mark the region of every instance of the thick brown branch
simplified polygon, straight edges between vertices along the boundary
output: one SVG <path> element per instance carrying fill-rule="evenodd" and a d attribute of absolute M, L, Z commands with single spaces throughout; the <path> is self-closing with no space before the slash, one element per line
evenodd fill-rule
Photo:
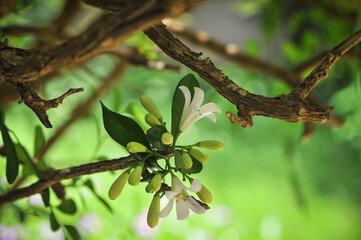
<path fill-rule="evenodd" d="M 4 44 L 0 44 L 0 77 L 8 81 L 17 82 L 32 81 L 45 74 L 60 68 L 68 67 L 100 54 L 101 53 L 114 48 L 121 44 L 126 38 L 140 30 L 158 22 L 163 18 L 178 15 L 201 0 L 181 0 L 177 1 L 167 0 L 154 0 L 148 1 L 139 8 L 122 9 L 119 13 L 106 15 L 97 23 L 81 34 L 68 40 L 62 44 L 53 47 L 29 50 L 25 50 L 11 47 Z M 134 2 L 145 2 L 139 0 Z"/>
<path fill-rule="evenodd" d="M 330 69 L 341 57 L 358 43 L 361 41 L 361 30 L 351 36 L 333 49 L 329 52 L 312 72 L 305 78 L 303 82 L 298 85 L 290 94 L 291 95 L 297 96 L 305 100 L 311 91 L 318 83 L 329 75 Z"/>
<path fill-rule="evenodd" d="M 164 21 L 167 25 L 167 28 L 178 35 L 187 39 L 194 43 L 199 44 L 235 62 L 244 68 L 251 70 L 259 70 L 280 80 L 292 88 L 294 88 L 302 81 L 301 77 L 304 71 L 314 66 L 321 61 L 320 55 L 290 70 L 279 67 L 273 64 L 241 52 L 237 46 L 233 44 L 226 44 L 215 40 L 209 37 L 206 33 L 188 28 L 181 23 L 173 20 L 168 19 Z M 332 126 L 343 126 L 344 121 L 341 117 L 331 114 L 330 118 L 326 123 Z M 315 96 L 311 94 L 307 100 L 313 104 L 322 105 L 324 104 Z M 233 114 L 233 121 L 236 122 Z"/>
<path fill-rule="evenodd" d="M 274 98 L 268 98 L 263 96 L 250 93 L 240 87 L 232 81 L 218 69 L 217 69 L 209 58 L 205 59 L 199 56 L 199 54 L 191 50 L 167 31 L 164 25 L 159 25 L 148 29 L 145 32 L 151 40 L 157 44 L 166 54 L 187 66 L 198 74 L 202 78 L 215 88 L 215 90 L 237 107 L 239 120 L 238 123 L 244 127 L 249 127 L 253 125 L 252 116 L 259 115 L 281 119 L 290 122 L 309 121 L 323 123 L 328 120 L 331 107 L 325 107 L 310 103 L 288 95 L 284 95 Z"/>
<path fill-rule="evenodd" d="M 131 156 L 121 158 L 86 164 L 79 166 L 61 169 L 55 171 L 45 178 L 41 179 L 37 182 L 29 186 L 24 188 L 20 188 L 10 192 L 4 195 L 0 196 L 0 207 L 4 204 L 12 202 L 22 198 L 28 197 L 37 193 L 41 193 L 45 189 L 53 185 L 62 180 L 69 179 L 92 174 L 110 171 L 116 171 L 114 170 L 124 169 L 136 163 L 138 160 Z M 162 155 L 166 155 L 168 157 L 172 157 L 174 153 L 173 149 L 166 149 L 161 152 Z"/>
<path fill-rule="evenodd" d="M 50 129 L 52 126 L 48 118 L 46 111 L 51 108 L 56 108 L 61 103 L 62 103 L 65 98 L 75 93 L 83 91 L 83 88 L 70 89 L 65 93 L 59 97 L 49 100 L 45 100 L 39 97 L 33 88 L 30 82 L 23 83 L 19 82 L 16 85 L 17 89 L 21 96 L 19 103 L 24 102 L 28 107 L 32 109 L 44 126 Z"/>

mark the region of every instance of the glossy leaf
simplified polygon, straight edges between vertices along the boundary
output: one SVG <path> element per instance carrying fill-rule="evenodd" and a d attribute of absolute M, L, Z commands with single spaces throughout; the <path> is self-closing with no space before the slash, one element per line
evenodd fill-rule
<path fill-rule="evenodd" d="M 57 220 L 52 210 L 49 216 L 50 220 L 50 225 L 53 232 L 54 230 L 54 232 L 58 230 L 60 227 L 60 225 Z"/>
<path fill-rule="evenodd" d="M 156 126 L 155 126 L 149 129 L 146 134 L 147 138 L 151 144 L 159 150 L 162 149 L 166 148 L 166 145 L 165 145 L 161 142 L 161 138 L 163 134 L 163 133 L 167 132 L 167 130 L 164 126 L 160 125 Z"/>
<path fill-rule="evenodd" d="M 176 137 L 179 132 L 179 125 L 183 110 L 185 102 L 184 94 L 182 92 L 179 88 L 181 86 L 185 86 L 189 89 L 191 93 L 191 97 L 193 97 L 194 93 L 194 87 L 199 87 L 199 84 L 193 74 L 188 74 L 181 80 L 177 86 L 173 96 L 172 107 L 172 124 L 171 131 L 172 135 Z"/>
<path fill-rule="evenodd" d="M 175 153 L 175 164 L 177 169 L 183 169 L 181 170 L 187 173 L 191 173 L 196 174 L 202 171 L 203 167 L 203 164 L 198 161 L 193 157 L 190 154 L 190 156 L 192 159 L 193 164 L 191 168 L 188 169 L 184 168 L 181 157 L 182 153 L 180 150 L 176 150 Z"/>
<path fill-rule="evenodd" d="M 114 112 L 110 110 L 101 102 L 103 113 L 103 118 L 104 126 L 107 132 L 114 140 L 120 144 L 125 147 L 128 143 L 133 141 L 138 142 L 149 148 L 150 146 L 145 134 L 141 127 L 132 119 L 123 115 Z"/>
<path fill-rule="evenodd" d="M 40 126 L 36 126 L 35 129 L 35 135 L 34 152 L 34 156 L 44 147 L 45 143 L 45 136 L 44 136 L 42 128 Z"/>
<path fill-rule="evenodd" d="M 1 132 L 2 136 L 7 157 L 6 168 L 6 177 L 9 184 L 12 184 L 15 180 L 18 174 L 19 168 L 19 163 L 14 144 L 4 123 L 1 129 Z"/>
<path fill-rule="evenodd" d="M 77 230 L 74 226 L 68 225 L 66 225 L 64 226 L 67 231 L 73 240 L 80 240 L 81 238 Z"/>
<path fill-rule="evenodd" d="M 77 209 L 75 203 L 72 199 L 68 199 L 66 200 L 57 207 L 59 210 L 67 214 L 73 214 L 75 213 Z"/>

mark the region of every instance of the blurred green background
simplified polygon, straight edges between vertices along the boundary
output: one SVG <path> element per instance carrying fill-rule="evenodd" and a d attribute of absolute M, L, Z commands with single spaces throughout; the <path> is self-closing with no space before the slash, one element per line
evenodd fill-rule
<path fill-rule="evenodd" d="M 220 152 L 207 151 L 211 159 L 200 174 L 195 176 L 212 192 L 214 200 L 205 215 L 193 215 L 186 221 L 176 221 L 175 210 L 152 231 L 147 227 L 145 218 L 152 196 L 144 191 L 145 183 L 134 187 L 127 185 L 120 198 L 114 201 L 107 200 L 107 192 L 114 179 L 121 173 L 104 173 L 83 177 L 75 181 L 64 181 L 68 197 L 74 199 L 78 207 L 77 214 L 70 216 L 54 210 L 59 222 L 75 225 L 85 239 L 221 239 L 260 239 L 264 240 L 287 239 L 361 239 L 361 95 L 360 58 L 346 58 L 334 65 L 329 78 L 320 83 L 314 91 L 325 103 L 334 107 L 334 112 L 345 119 L 344 127 L 333 127 L 317 124 L 315 132 L 307 142 L 301 142 L 300 138 L 304 129 L 304 123 L 290 124 L 280 120 L 261 117 L 254 117 L 254 127 L 247 129 L 231 124 L 225 113 L 236 109 L 202 80 L 198 79 L 205 92 L 205 102 L 216 102 L 222 110 L 214 124 L 208 119 L 200 120 L 182 135 L 178 142 L 186 144 L 213 139 L 223 142 L 225 148 Z M 361 27 L 361 4 L 357 1 L 315 1 L 311 4 L 301 3 L 297 1 L 242 0 L 236 1 L 207 1 L 178 19 L 201 29 L 202 21 L 208 17 L 209 25 L 231 17 L 235 25 L 251 23 L 248 29 L 232 30 L 243 37 L 236 44 L 245 52 L 286 68 L 291 68 L 323 51 L 331 49 Z M 46 163 L 56 169 L 88 163 L 100 158 L 110 159 L 126 155 L 126 151 L 107 135 L 102 125 L 100 104 L 96 103 L 88 116 L 74 123 L 45 156 Z M 139 104 L 139 97 L 144 94 L 150 96 L 159 107 L 167 123 L 170 123 L 171 98 L 177 83 L 188 71 L 181 73 L 165 70 L 159 71 L 146 68 L 130 66 L 121 78 L 102 100 L 111 109 L 125 114 L 130 109 L 146 114 Z M 44 85 L 43 93 L 48 99 L 60 95 L 69 88 L 84 87 L 85 92 L 70 97 L 56 109 L 48 111 L 54 129 L 43 129 L 47 139 L 68 119 L 74 106 L 88 97 L 100 82 L 112 72 L 118 60 L 114 56 L 102 55 L 89 60 L 84 68 L 63 69 L 60 76 Z M 52 233 L 49 226 L 47 209 L 35 206 L 39 198 L 19 200 L 0 209 L 0 240 L 7 232 L 16 231 L 18 239 L 62 239 L 62 231 Z M 289 87 L 278 80 L 259 71 L 249 71 L 230 62 L 199 46 L 193 46 L 207 56 L 211 56 L 226 75 L 250 92 L 272 97 L 290 91 Z M 38 0 L 36 4 L 31 4 L 1 20 L 0 25 L 32 25 L 41 26 L 48 22 L 62 9 L 63 1 Z M 17 136 L 31 154 L 34 147 L 34 128 L 40 124 L 34 113 L 23 104 L 19 105 L 15 102 L 6 108 L 6 124 Z M 144 34 L 140 33 L 125 42 L 152 58 L 177 64 L 160 53 Z M 78 23 L 70 26 L 70 32 L 83 28 L 101 12 L 84 6 Z M 17 47 L 30 48 L 36 39 L 35 35 L 9 37 L 9 44 Z M 113 208 L 113 214 L 81 183 L 91 178 L 98 194 Z M 5 180 L 5 160 L 0 156 L 1 194 L 11 189 Z M 231 42 L 226 35 L 213 32 L 215 39 Z M 60 202 L 52 192 L 52 202 L 55 206 Z M 344 14 L 339 16 L 333 15 L 331 9 L 335 9 Z M 25 185 L 34 182 L 36 178 L 27 178 Z M 342 16 L 354 16 L 353 22 Z M 216 9 L 220 12 L 228 15 L 217 15 Z M 144 122 L 142 118 L 136 118 L 140 122 Z"/>

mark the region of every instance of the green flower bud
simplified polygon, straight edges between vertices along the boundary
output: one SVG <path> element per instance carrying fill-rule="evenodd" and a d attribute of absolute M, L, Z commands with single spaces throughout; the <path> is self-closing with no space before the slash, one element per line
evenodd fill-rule
<path fill-rule="evenodd" d="M 189 154 L 193 156 L 195 158 L 200 162 L 203 163 L 207 163 L 209 159 L 208 155 L 196 149 L 194 149 L 192 148 L 189 152 Z"/>
<path fill-rule="evenodd" d="M 141 95 L 140 101 L 144 108 L 151 114 L 155 116 L 158 120 L 162 121 L 162 116 L 159 110 L 155 104 L 149 96 L 143 95 L 142 97 Z"/>
<path fill-rule="evenodd" d="M 114 182 L 111 186 L 109 190 L 108 195 L 111 200 L 115 200 L 121 193 L 124 187 L 126 182 L 127 182 L 129 176 L 129 172 L 128 171 L 124 171 Z"/>
<path fill-rule="evenodd" d="M 185 169 L 188 169 L 192 167 L 193 163 L 193 162 L 189 154 L 184 152 L 184 154 L 183 152 L 181 156 L 182 162 L 182 163 Z"/>
<path fill-rule="evenodd" d="M 143 145 L 137 142 L 129 142 L 126 147 L 129 152 L 131 153 L 146 152 L 148 149 Z"/>
<path fill-rule="evenodd" d="M 128 179 L 128 183 L 131 185 L 135 186 L 139 184 L 141 177 L 141 175 L 143 171 L 143 167 L 144 166 L 140 165 L 136 167 L 131 173 Z"/>
<path fill-rule="evenodd" d="M 147 193 L 152 193 L 153 191 L 153 190 L 152 186 L 149 182 L 145 189 Z"/>
<path fill-rule="evenodd" d="M 146 114 L 145 117 L 145 121 L 148 125 L 152 127 L 156 126 L 161 125 L 161 122 L 152 114 Z"/>
<path fill-rule="evenodd" d="M 211 194 L 207 188 L 203 185 L 202 186 L 202 187 L 200 191 L 196 193 L 201 201 L 207 204 L 211 203 L 213 200 L 213 198 Z"/>
<path fill-rule="evenodd" d="M 197 143 L 197 146 L 203 148 L 212 150 L 217 151 L 219 151 L 223 149 L 224 147 L 222 143 L 218 141 L 213 140 L 209 140 L 207 141 L 202 141 Z"/>
<path fill-rule="evenodd" d="M 159 221 L 159 216 L 156 214 L 160 212 L 160 198 L 158 194 L 157 194 L 153 197 L 148 213 L 147 218 L 147 222 L 150 228 L 152 228 L 156 227 Z"/>
<path fill-rule="evenodd" d="M 166 145 L 168 145 L 172 144 L 174 139 L 172 134 L 168 132 L 166 132 L 162 134 L 161 138 L 161 142 Z"/>
<path fill-rule="evenodd" d="M 162 179 L 162 175 L 160 174 L 156 174 L 152 179 L 150 183 L 151 187 L 153 191 L 151 192 L 156 192 L 160 190 L 162 182 L 161 183 Z"/>

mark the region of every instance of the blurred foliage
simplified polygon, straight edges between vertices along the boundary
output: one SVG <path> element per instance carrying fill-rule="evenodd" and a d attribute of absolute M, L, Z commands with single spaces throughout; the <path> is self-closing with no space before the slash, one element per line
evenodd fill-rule
<path fill-rule="evenodd" d="M 231 124 L 224 113 L 236 109 L 202 80 L 198 79 L 205 92 L 205 101 L 218 103 L 222 110 L 215 125 L 206 120 L 194 125 L 191 131 L 185 132 L 180 141 L 188 142 L 206 136 L 223 142 L 226 148 L 220 153 L 207 152 L 211 160 L 200 179 L 213 194 L 214 200 L 209 211 L 202 215 L 191 216 L 187 221 L 176 221 L 175 214 L 162 221 L 157 229 L 151 231 L 146 225 L 146 211 L 153 197 L 128 185 L 120 198 L 111 203 L 105 196 L 114 178 L 113 173 L 104 173 L 61 182 L 66 186 L 67 197 L 76 205 L 76 212 L 69 201 L 65 211 L 54 192 L 50 190 L 50 207 L 44 207 L 40 195 L 8 204 L 0 209 L 0 238 L 15 231 L 20 239 L 63 239 L 63 230 L 52 233 L 48 215 L 53 216 L 52 227 L 57 222 L 67 235 L 76 239 L 78 233 L 85 239 L 141 239 L 145 238 L 164 239 L 296 239 L 361 239 L 361 203 L 361 76 L 359 59 L 345 59 L 334 66 L 329 77 L 313 91 L 327 104 L 334 106 L 334 112 L 347 120 L 341 129 L 317 124 L 315 133 L 308 142 L 300 143 L 304 123 L 291 124 L 279 120 L 262 117 L 254 117 L 254 127 L 246 129 Z M 278 40 L 282 50 L 271 60 L 279 63 L 286 68 L 291 68 L 337 45 L 361 26 L 361 3 L 356 0 L 340 1 L 332 0 L 306 1 L 238 0 L 223 5 L 243 17 L 258 19 L 259 27 L 267 42 L 281 34 L 286 37 Z M 88 117 L 73 124 L 46 155 L 44 159 L 47 165 L 57 169 L 126 155 L 126 151 L 108 137 L 102 126 L 100 106 L 96 103 Z M 168 71 L 156 71 L 141 67 L 129 67 L 121 79 L 102 100 L 107 106 L 120 112 L 128 112 L 139 124 L 144 124 L 144 112 L 137 102 L 142 94 L 147 94 L 156 102 L 163 114 L 166 122 L 170 122 L 170 103 L 175 86 L 185 74 Z M 110 74 L 118 62 L 113 56 L 102 55 L 87 61 L 85 68 L 62 69 L 62 75 L 44 85 L 44 94 L 50 97 L 57 96 L 70 87 L 84 86 L 84 93 L 66 99 L 62 105 L 48 113 L 55 129 L 43 129 L 46 140 L 68 119 L 74 106 L 89 97 L 100 81 Z M 289 88 L 279 81 L 260 72 L 250 72 L 225 61 L 220 67 L 228 76 L 249 91 L 267 96 L 275 96 L 288 92 Z M 62 1 L 53 1 L 38 0 L 36 5 L 33 1 L 21 1 L 24 7 L 1 20 L 0 25 L 31 25 L 40 26 L 50 22 L 61 11 Z M 14 103 L 6 109 L 6 124 L 16 135 L 27 152 L 35 148 L 38 119 L 26 106 Z M 163 58 L 142 32 L 127 40 L 126 44 L 136 47 L 150 59 Z M 31 48 L 37 38 L 30 34 L 16 37 L 7 36 L 9 45 L 24 48 Z M 0 193 L 4 194 L 12 188 L 5 181 L 5 158 L 0 156 Z M 244 48 L 252 55 L 262 55 L 262 47 L 258 39 L 250 39 Z M 30 184 L 38 178 L 31 174 L 23 184 Z M 356 16 L 353 22 L 343 16 Z M 352 50 L 359 54 L 360 46 Z"/>

